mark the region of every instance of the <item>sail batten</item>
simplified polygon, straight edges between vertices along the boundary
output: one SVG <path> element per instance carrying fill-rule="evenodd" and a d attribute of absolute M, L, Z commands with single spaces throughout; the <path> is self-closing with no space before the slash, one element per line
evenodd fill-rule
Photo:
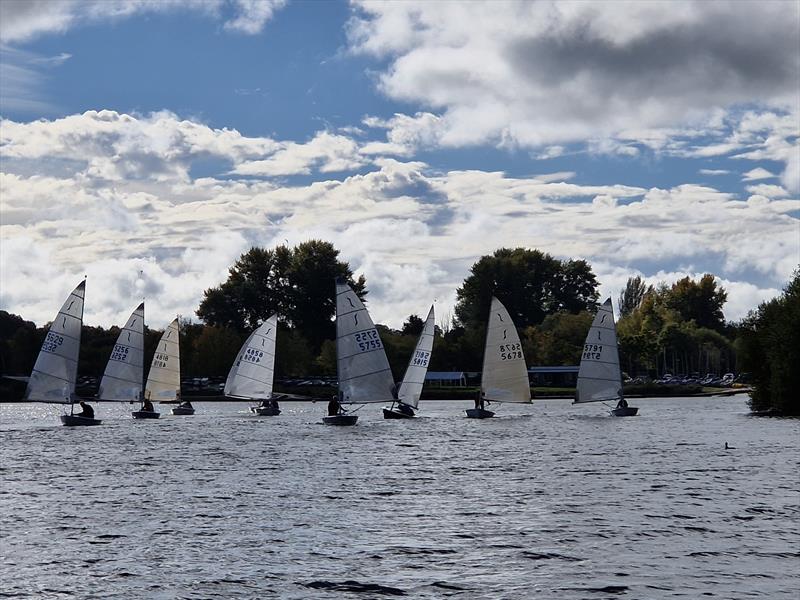
<path fill-rule="evenodd" d="M 494 402 L 531 403 L 530 386 L 526 364 L 518 332 L 508 311 L 498 299 L 493 297 L 492 299 L 484 353 L 481 390 L 486 400 Z"/>
<path fill-rule="evenodd" d="M 342 280 L 337 280 L 336 287 L 337 372 L 338 371 L 340 401 L 347 403 L 367 403 L 393 401 L 395 384 L 380 336 L 368 312 L 354 291 Z"/>
<path fill-rule="evenodd" d="M 158 344 L 156 353 L 154 354 L 145 388 L 145 398 L 160 401 L 170 401 L 178 398 L 180 391 L 180 359 L 179 336 L 179 324 L 178 319 L 174 319 L 165 330 Z"/>
<path fill-rule="evenodd" d="M 118 337 L 108 361 L 100 386 L 98 396 L 102 400 L 124 402 L 141 399 L 142 394 L 144 367 L 144 302 L 133 311 Z"/>
<path fill-rule="evenodd" d="M 575 403 L 607 401 L 615 401 L 623 398 L 621 374 L 618 351 L 616 329 L 611 301 L 610 297 L 606 302 L 599 307 L 586 338 L 582 354 L 577 381 Z"/>
<path fill-rule="evenodd" d="M 435 323 L 434 307 L 431 306 L 422 331 L 410 359 L 398 393 L 398 400 L 415 408 L 418 406 L 433 347 Z"/>
<path fill-rule="evenodd" d="M 72 404 L 76 385 L 85 293 L 85 279 L 71 292 L 53 321 L 44 340 L 26 388 L 25 399 L 29 401 Z"/>
<path fill-rule="evenodd" d="M 274 370 L 277 324 L 277 315 L 273 314 L 250 335 L 241 348 L 227 377 L 224 390 L 225 395 L 231 397 L 263 400 L 271 398 L 273 390 Z"/>

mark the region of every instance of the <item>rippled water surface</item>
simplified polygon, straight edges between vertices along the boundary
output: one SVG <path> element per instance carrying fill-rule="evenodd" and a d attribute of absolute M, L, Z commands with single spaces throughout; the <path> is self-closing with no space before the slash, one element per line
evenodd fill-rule
<path fill-rule="evenodd" d="M 65 428 L 58 423 L 58 409 L 42 405 L 0 404 L 0 554 L 0 596 L 113 598 L 531 598 L 797 598 L 800 588 L 799 421 L 748 417 L 744 398 L 637 400 L 640 417 L 610 419 L 599 405 L 574 407 L 567 401 L 537 401 L 531 406 L 503 406 L 494 420 L 478 421 L 463 419 L 464 402 L 429 402 L 422 405 L 424 419 L 385 422 L 375 404 L 362 409 L 357 427 L 339 428 L 320 425 L 324 404 L 283 403 L 280 417 L 253 417 L 244 403 L 197 403 L 195 417 L 162 416 L 158 421 L 131 421 L 127 405 L 94 405 L 104 424 L 93 428 Z"/>

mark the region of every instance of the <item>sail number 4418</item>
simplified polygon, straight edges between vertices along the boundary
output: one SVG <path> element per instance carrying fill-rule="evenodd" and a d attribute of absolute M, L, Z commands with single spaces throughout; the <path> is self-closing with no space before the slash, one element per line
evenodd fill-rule
<path fill-rule="evenodd" d="M 372 329 L 367 331 L 359 332 L 354 334 L 354 339 L 360 351 L 364 352 L 382 348 L 380 337 L 376 329 Z"/>
<path fill-rule="evenodd" d="M 585 344 L 583 353 L 582 357 L 585 359 L 594 360 L 600 360 L 603 346 L 596 344 Z"/>

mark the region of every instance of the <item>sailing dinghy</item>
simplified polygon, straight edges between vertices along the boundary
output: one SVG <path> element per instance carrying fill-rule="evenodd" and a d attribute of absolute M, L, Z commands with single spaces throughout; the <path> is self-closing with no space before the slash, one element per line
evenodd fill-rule
<path fill-rule="evenodd" d="M 435 322 L 434 306 L 431 306 L 422 331 L 409 361 L 404 377 L 397 394 L 397 402 L 390 407 L 383 407 L 383 414 L 385 419 L 393 419 L 414 418 L 419 402 L 433 347 Z"/>
<path fill-rule="evenodd" d="M 623 395 L 622 382 L 618 351 L 616 330 L 611 299 L 609 298 L 599 307 L 586 338 L 579 369 L 574 403 L 601 402 L 618 402 L 617 407 L 611 409 L 612 416 L 634 416 L 639 412 L 637 407 L 628 407 Z"/>
<path fill-rule="evenodd" d="M 254 401 L 261 401 L 259 405 L 250 407 L 251 412 L 260 416 L 277 416 L 281 412 L 273 398 L 273 387 L 277 324 L 277 316 L 275 313 L 260 325 L 247 339 L 241 348 L 228 375 L 224 389 L 225 397 Z"/>
<path fill-rule="evenodd" d="M 340 404 L 355 403 L 379 403 L 395 401 L 395 383 L 381 339 L 365 307 L 356 294 L 343 278 L 336 278 L 336 340 L 338 383 L 338 398 L 329 404 L 329 415 L 323 418 L 323 423 L 330 425 L 355 425 L 358 419 L 357 415 L 346 414 Z"/>
<path fill-rule="evenodd" d="M 70 415 L 64 414 L 59 418 L 64 426 L 84 426 L 99 425 L 102 420 L 74 414 L 74 403 L 79 400 L 75 393 L 85 295 L 85 279 L 70 294 L 53 321 L 44 340 L 27 385 L 24 400 L 31 402 L 37 402 L 70 405 Z"/>
<path fill-rule="evenodd" d="M 169 402 L 177 400 L 180 396 L 180 364 L 179 341 L 179 327 L 178 320 L 176 317 L 165 330 L 160 339 L 153 357 L 145 386 L 144 398 L 149 404 L 153 401 Z M 140 411 L 132 412 L 132 416 L 137 419 L 152 418 L 157 418 L 161 415 L 153 409 L 145 410 L 144 403 Z"/>
<path fill-rule="evenodd" d="M 531 403 L 531 396 L 527 368 L 518 332 L 506 308 L 497 298 L 492 297 L 484 351 L 481 388 L 475 401 L 475 408 L 466 410 L 466 417 L 480 419 L 493 417 L 494 413 L 482 407 L 484 402 Z"/>
<path fill-rule="evenodd" d="M 142 302 L 132 313 L 120 333 L 111 353 L 98 390 L 98 399 L 102 401 L 119 402 L 142 402 L 144 386 L 144 303 Z"/>

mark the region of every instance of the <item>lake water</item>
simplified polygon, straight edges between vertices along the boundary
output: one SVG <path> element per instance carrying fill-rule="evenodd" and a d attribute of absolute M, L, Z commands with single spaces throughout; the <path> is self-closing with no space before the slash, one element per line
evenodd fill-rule
<path fill-rule="evenodd" d="M 58 423 L 59 408 L 43 405 L 0 404 L 0 554 L 0 597 L 144 598 L 598 598 L 797 598 L 800 590 L 800 420 L 750 418 L 743 396 L 728 398 L 633 400 L 641 416 L 610 419 L 601 405 L 572 406 L 567 400 L 537 401 L 531 406 L 501 406 L 496 419 L 479 421 L 462 418 L 466 402 L 423 402 L 423 419 L 385 422 L 375 404 L 362 409 L 357 427 L 341 428 L 319 425 L 326 405 L 284 402 L 280 417 L 251 417 L 244 403 L 196 403 L 195 417 L 162 416 L 159 421 L 132 421 L 126 405 L 95 404 L 101 427 L 68 429 Z"/>

